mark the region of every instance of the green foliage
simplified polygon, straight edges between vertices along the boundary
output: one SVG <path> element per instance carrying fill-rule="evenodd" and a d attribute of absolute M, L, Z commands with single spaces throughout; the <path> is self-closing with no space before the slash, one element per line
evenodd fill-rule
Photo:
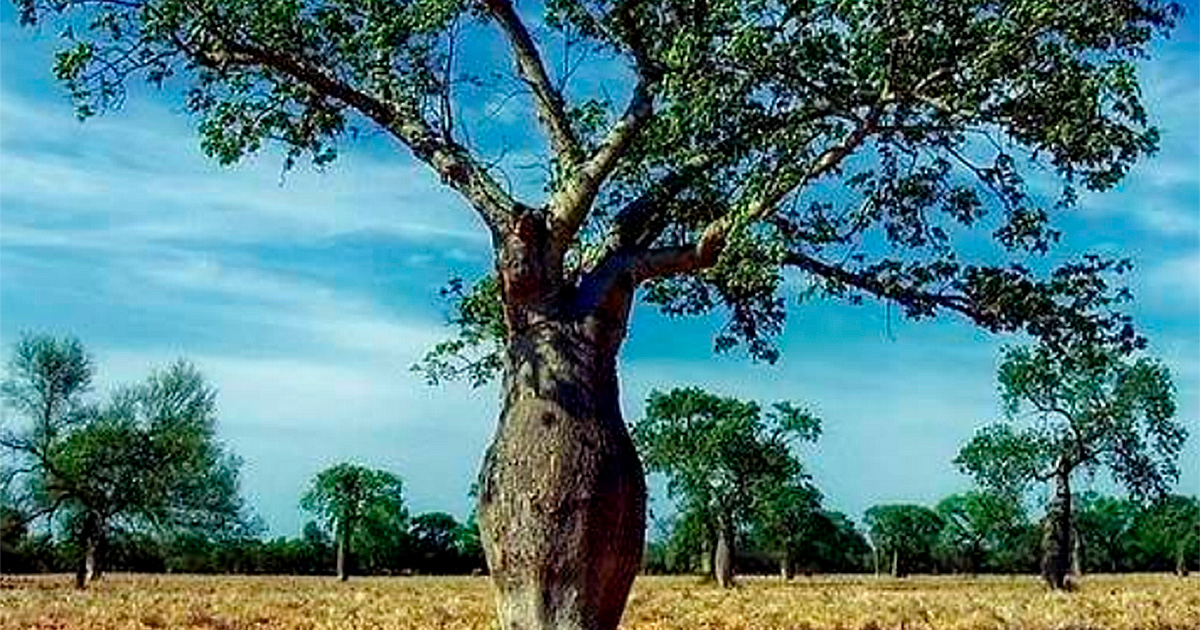
<path fill-rule="evenodd" d="M 891 564 L 893 575 L 902 576 L 916 570 L 927 569 L 932 566 L 934 550 L 945 522 L 940 515 L 927 507 L 916 505 L 899 504 L 873 506 L 865 513 L 865 522 L 878 557 L 878 562 Z"/>
<path fill-rule="evenodd" d="M 1132 544 L 1138 557 L 1138 565 L 1152 567 L 1157 570 L 1173 569 L 1182 573 L 1200 568 L 1200 498 L 1175 495 L 1167 495 L 1137 514 L 1131 534 Z"/>
<path fill-rule="evenodd" d="M 1078 468 L 1107 468 L 1118 481 L 1138 497 L 1161 495 L 1178 476 L 1176 459 L 1186 437 L 1186 429 L 1175 420 L 1174 390 L 1167 367 L 1150 358 L 1127 359 L 1120 354 L 1094 346 L 1075 346 L 1066 350 L 1039 346 L 1007 348 L 998 373 L 1008 421 L 983 428 L 962 449 L 954 463 L 985 486 L 1016 496 L 1030 484 L 1046 480 L 1063 471 L 1068 475 Z"/>
<path fill-rule="evenodd" d="M 779 403 L 764 413 L 757 403 L 717 396 L 696 388 L 678 388 L 666 393 L 655 391 L 648 397 L 645 417 L 633 426 L 633 436 L 647 470 L 667 475 L 669 493 L 704 511 L 721 511 L 745 517 L 760 492 L 775 491 L 780 485 L 804 478 L 801 464 L 789 449 L 793 440 L 815 440 L 819 432 L 819 419 L 790 403 Z"/>
<path fill-rule="evenodd" d="M 323 521 L 326 527 L 335 532 L 335 538 L 357 559 L 361 569 L 371 571 L 384 566 L 392 566 L 408 549 L 408 515 L 403 496 L 403 483 L 396 474 L 349 463 L 340 463 L 316 473 L 301 501 L 301 507 Z"/>
<path fill-rule="evenodd" d="M 162 534 L 185 531 L 208 536 L 245 527 L 238 490 L 238 462 L 216 438 L 215 394 L 194 366 L 182 360 L 152 374 L 142 383 L 121 388 L 101 407 L 89 403 L 82 398 L 92 377 L 91 361 L 77 340 L 26 335 L 17 345 L 3 387 L 4 401 L 26 424 L 5 434 L 2 442 L 19 465 L 7 481 L 23 493 L 15 499 L 29 511 L 25 519 L 58 514 L 62 526 L 78 539 L 105 538 L 122 529 L 127 535 Z"/>
<path fill-rule="evenodd" d="M 812 486 L 791 446 L 794 441 L 815 441 L 820 433 L 820 420 L 799 406 L 782 401 L 764 412 L 758 404 L 715 395 L 696 388 L 678 388 L 666 393 L 655 391 L 648 397 L 645 417 L 633 426 L 633 437 L 647 471 L 666 474 L 669 494 L 677 499 L 680 510 L 678 524 L 667 549 L 666 561 L 673 565 L 690 565 L 688 556 L 712 552 L 721 521 L 733 529 L 752 528 L 759 542 L 770 547 L 773 553 L 799 551 L 807 524 L 813 521 L 820 504 L 820 493 Z"/>
<path fill-rule="evenodd" d="M 1013 548 L 1026 523 L 1025 515 L 1020 504 L 1004 494 L 985 491 L 972 491 L 966 493 L 951 495 L 939 502 L 935 509 L 944 524 L 939 537 L 937 550 L 956 570 L 974 573 L 985 567 L 986 561 L 1004 550 Z"/>
<path fill-rule="evenodd" d="M 338 145 L 364 126 L 394 135 L 497 228 L 519 212 L 580 214 L 579 229 L 555 229 L 556 272 L 542 289 L 570 298 L 602 285 L 620 268 L 648 288 L 640 295 L 674 316 L 724 311 L 729 318 L 714 340 L 718 350 L 743 346 L 755 357 L 772 360 L 779 354 L 771 341 L 784 325 L 787 287 L 798 273 L 805 293 L 861 302 L 867 296 L 896 302 L 913 319 L 951 310 L 992 331 L 1025 331 L 1056 345 L 1096 339 L 1130 348 L 1144 344 L 1120 309 L 1129 293 L 1111 283 L 1129 264 L 1088 255 L 1040 277 L 1023 261 L 1059 240 L 1051 216 L 1075 203 L 1076 189 L 1110 189 L 1159 139 L 1141 100 L 1135 63 L 1173 26 L 1182 9 L 1157 0 L 1091 0 L 1063 4 L 1034 0 L 959 0 L 948 3 L 883 0 L 765 2 L 758 0 L 544 3 L 546 33 L 529 36 L 522 15 L 505 2 L 476 4 L 453 0 L 338 1 L 278 0 L 17 0 L 22 24 L 53 23 L 65 38 L 54 69 L 73 95 L 81 117 L 120 105 L 131 79 L 182 90 L 187 110 L 198 119 L 202 148 L 225 165 L 276 141 L 286 150 L 285 165 L 306 154 L 319 166 L 335 158 Z M 496 70 L 493 46 L 472 44 L 490 29 L 504 33 L 529 94 L 529 118 L 547 129 L 550 150 L 539 158 L 550 179 L 545 200 L 518 200 L 499 183 L 507 174 L 472 153 L 470 138 L 488 137 L 487 123 L 459 115 L 481 91 L 502 89 L 480 78 Z M 422 366 L 433 381 L 460 375 L 478 383 L 499 371 L 496 307 L 469 304 L 503 297 L 483 280 L 453 320 L 463 334 L 433 351 Z M 565 87 L 580 64 L 584 74 L 632 75 L 627 105 L 598 90 Z M 988 233 L 1009 260 L 977 265 L 960 257 L 974 232 Z M 713 258 L 657 270 L 648 263 L 667 254 L 709 251 Z M 555 75 L 544 59 L 570 53 L 553 32 L 579 50 L 594 51 Z M 553 206 L 564 189 L 592 186 L 579 211 Z M 1026 180 L 1028 172 L 1054 175 L 1064 191 L 1056 198 Z M 589 171 L 580 164 L 611 148 L 612 159 Z"/>
<path fill-rule="evenodd" d="M 420 362 L 412 366 L 412 371 L 423 374 L 429 384 L 434 385 L 445 381 L 466 378 L 477 388 L 489 382 L 503 365 L 499 348 L 506 336 L 498 282 L 493 276 L 487 276 L 468 289 L 460 278 L 454 278 L 441 291 L 442 297 L 450 302 L 452 312 L 448 323 L 459 331 L 456 337 L 439 343 L 424 356 Z"/>

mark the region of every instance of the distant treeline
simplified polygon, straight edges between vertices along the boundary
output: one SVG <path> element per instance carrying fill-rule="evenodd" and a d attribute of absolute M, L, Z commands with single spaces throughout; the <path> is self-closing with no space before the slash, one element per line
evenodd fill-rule
<path fill-rule="evenodd" d="M 250 536 L 227 538 L 190 533 L 162 538 L 140 532 L 114 532 L 99 551 L 105 571 L 197 573 L 331 575 L 335 573 L 336 544 L 317 523 L 309 521 L 300 537 L 266 539 Z M 384 575 L 421 574 L 469 574 L 485 571 L 485 566 L 477 528 L 472 524 L 460 524 L 447 513 L 428 513 L 409 519 L 405 530 L 358 537 L 359 550 L 350 554 L 349 562 L 357 574 Z M 22 527 L 16 514 L 6 510 L 0 518 L 2 537 L 0 549 L 0 572 L 9 573 L 69 572 L 75 570 L 80 551 L 74 540 L 28 531 Z"/>
<path fill-rule="evenodd" d="M 1179 475 L 1175 461 L 1187 431 L 1174 420 L 1173 386 L 1164 367 L 1144 358 L 1132 363 L 1092 350 L 1063 358 L 1046 349 L 1007 350 L 1000 376 L 1010 413 L 1027 399 L 1059 409 L 1084 409 L 1054 426 L 1060 435 L 1050 437 L 1043 412 L 1030 428 L 1016 423 L 1017 417 L 980 429 L 954 461 L 977 480 L 976 489 L 947 497 L 935 505 L 877 505 L 866 511 L 861 529 L 847 516 L 829 509 L 794 447 L 820 438 L 822 420 L 799 403 L 783 401 L 768 405 L 713 394 L 695 386 L 651 393 L 631 433 L 647 473 L 664 476 L 676 516 L 656 522 L 642 562 L 647 573 L 702 573 L 729 587 L 738 573 L 949 573 L 1043 573 L 1054 588 L 1063 588 L 1067 572 L 1191 571 L 1200 563 L 1200 500 L 1166 493 Z M 194 365 L 180 360 L 102 398 L 92 396 L 93 361 L 77 339 L 27 335 L 17 343 L 0 384 L 0 403 L 20 421 L 0 435 L 0 572 L 75 572 L 79 588 L 104 571 L 335 575 L 468 574 L 486 570 L 480 532 L 473 516 L 465 524 L 440 511 L 410 517 L 401 476 L 348 461 L 316 472 L 298 504 L 314 518 L 299 537 L 267 539 L 239 489 L 240 460 L 217 438 L 215 392 Z M 1071 492 L 1072 474 L 1104 468 L 1129 492 L 1128 498 Z M 1026 509 L 1034 487 L 1053 487 L 1052 498 L 1040 514 Z M 1075 389 L 1057 391 L 1064 373 Z"/>
<path fill-rule="evenodd" d="M 863 533 L 841 513 L 823 511 L 813 514 L 814 524 L 804 524 L 807 536 L 793 552 L 791 569 L 800 574 L 881 572 L 902 575 L 910 573 L 958 574 L 990 573 L 1037 574 L 1045 526 L 1042 520 L 1030 520 L 1020 508 L 1007 514 L 980 509 L 978 492 L 948 496 L 934 508 L 915 505 L 880 505 L 868 510 L 868 526 Z M 1194 524 L 1200 521 L 1200 499 L 1172 494 L 1154 503 L 1141 504 L 1126 498 L 1103 496 L 1089 492 L 1077 496 L 1076 524 L 1079 543 L 1073 551 L 1074 569 L 1081 573 L 1170 572 L 1185 573 L 1200 569 L 1200 538 Z M 686 522 L 678 522 L 663 540 L 649 544 L 644 564 L 647 572 L 669 574 L 710 572 L 708 551 Z M 779 573 L 780 556 L 773 545 L 765 544 L 752 527 L 739 532 L 736 573 L 745 574 Z"/>
<path fill-rule="evenodd" d="M 845 515 L 825 510 L 803 525 L 809 534 L 791 558 L 793 571 L 802 574 L 893 572 L 895 561 L 901 563 L 900 573 L 1037 573 L 1043 525 L 1022 518 L 979 528 L 978 537 L 963 536 L 965 530 L 984 523 L 963 523 L 950 508 L 962 504 L 964 495 L 952 495 L 933 509 L 916 505 L 876 506 L 869 514 L 894 513 L 913 531 L 892 532 L 907 541 L 902 548 L 888 541 L 877 516 L 874 523 L 879 542 L 873 547 L 871 532 L 863 533 Z M 264 539 L 252 536 L 221 538 L 189 533 L 164 539 L 140 532 L 114 532 L 100 552 L 107 571 L 196 573 L 334 575 L 336 571 L 336 542 L 318 523 L 309 521 L 300 537 Z M 1195 497 L 1171 496 L 1153 504 L 1141 505 L 1128 499 L 1085 493 L 1079 497 L 1078 528 L 1081 542 L 1074 555 L 1082 573 L 1144 572 L 1200 569 L 1200 546 L 1195 535 L 1181 541 L 1176 530 L 1180 519 L 1200 515 L 1200 502 Z M 427 513 L 405 520 L 405 530 L 381 531 L 376 527 L 357 537 L 357 550 L 348 557 L 355 575 L 472 574 L 487 571 L 475 523 L 463 523 L 444 513 Z M 7 573 L 67 572 L 73 570 L 79 551 L 72 540 L 24 529 L 16 515 L 7 510 L 0 517 L 0 571 Z M 646 546 L 644 572 L 658 574 L 700 574 L 710 572 L 701 540 L 685 521 L 679 520 Z M 738 574 L 778 573 L 779 556 L 747 530 L 741 536 L 735 561 Z"/>

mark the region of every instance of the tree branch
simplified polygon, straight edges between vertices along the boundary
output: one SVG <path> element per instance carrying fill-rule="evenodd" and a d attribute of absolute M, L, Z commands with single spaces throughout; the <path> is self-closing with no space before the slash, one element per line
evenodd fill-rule
<path fill-rule="evenodd" d="M 874 275 L 848 270 L 842 267 L 823 262 L 813 257 L 797 252 L 788 252 L 783 261 L 784 265 L 801 269 L 811 274 L 834 280 L 851 287 L 865 291 L 883 299 L 889 299 L 905 305 L 941 308 L 957 312 L 967 317 L 976 323 L 987 328 L 991 327 L 992 317 L 983 310 L 979 308 L 965 295 L 936 293 L 921 290 L 897 284 L 886 283 Z"/>
<path fill-rule="evenodd" d="M 638 132 L 653 114 L 653 99 L 650 80 L 644 77 L 638 83 L 622 117 L 616 121 L 599 147 L 576 172 L 572 174 L 551 202 L 557 241 L 565 246 L 573 239 L 588 215 L 601 186 L 614 169 L 636 137 Z"/>
<path fill-rule="evenodd" d="M 500 25 L 510 43 L 520 76 L 532 89 L 539 119 L 549 135 L 554 154 L 570 169 L 584 160 L 583 149 L 571 126 L 562 96 L 552 83 L 534 41 L 509 0 L 485 0 L 486 8 Z"/>
<path fill-rule="evenodd" d="M 410 101 L 385 101 L 347 84 L 310 61 L 287 53 L 223 37 L 219 58 L 209 51 L 199 51 L 198 59 L 209 65 L 220 64 L 259 65 L 289 76 L 309 86 L 321 94 L 339 100 L 385 128 L 412 150 L 414 155 L 431 166 L 447 185 L 463 195 L 494 232 L 506 223 L 514 212 L 516 202 L 486 171 L 466 148 L 432 128 L 420 113 L 416 104 Z"/>

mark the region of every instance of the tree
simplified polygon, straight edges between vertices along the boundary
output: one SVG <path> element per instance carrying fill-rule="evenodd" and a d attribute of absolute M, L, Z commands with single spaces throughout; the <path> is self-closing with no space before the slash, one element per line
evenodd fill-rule
<path fill-rule="evenodd" d="M 1024 331 L 1053 341 L 1083 337 L 1139 345 L 1110 280 L 1127 265 L 1091 255 L 1042 275 L 1017 262 L 1047 250 L 1059 237 L 1050 216 L 1074 204 L 1077 189 L 1106 190 L 1157 143 L 1139 94 L 1135 63 L 1174 22 L 1180 7 L 1155 0 L 1106 0 L 1053 4 L 1032 0 L 788 2 L 637 0 L 547 1 L 540 31 L 508 0 L 344 3 L 213 0 L 17 0 L 24 24 L 52 22 L 68 39 L 55 64 L 82 117 L 119 105 L 132 78 L 184 88 L 187 109 L 200 120 L 201 147 L 225 165 L 278 140 L 287 149 L 286 167 L 307 154 L 318 166 L 335 158 L 338 145 L 365 127 L 387 134 L 425 164 L 479 216 L 493 239 L 495 273 L 477 283 L 453 285 L 461 336 L 436 348 L 424 364 L 433 380 L 461 374 L 479 381 L 503 371 L 505 405 L 481 473 L 479 519 L 497 593 L 502 628 L 615 628 L 643 552 L 646 487 L 619 409 L 617 360 L 636 295 L 677 316 L 723 311 L 730 319 L 715 341 L 720 350 L 743 344 L 754 357 L 774 358 L 771 337 L 783 327 L 787 274 L 803 275 L 814 293 L 858 302 L 867 296 L 896 302 L 915 319 L 951 311 L 990 331 Z M 500 70 L 490 34 L 498 35 L 519 78 L 530 123 L 544 130 L 544 196 L 518 195 L 485 150 L 502 154 L 485 119 L 470 114 Z M 1064 183 L 1061 197 L 1026 185 L 1023 172 L 1052 173 Z M 959 257 L 980 252 L 975 233 L 990 233 L 1002 251 L 973 264 Z M 624 86 L 572 83 L 570 78 L 600 73 Z"/>
<path fill-rule="evenodd" d="M 865 513 L 865 520 L 879 562 L 879 556 L 890 559 L 891 572 L 894 577 L 905 577 L 915 568 L 932 564 L 932 554 L 944 522 L 938 514 L 926 507 L 917 505 L 898 504 L 873 506 Z"/>
<path fill-rule="evenodd" d="M 1077 559 L 1084 569 L 1114 573 L 1131 569 L 1132 533 L 1141 508 L 1135 501 L 1125 498 L 1101 496 L 1093 492 L 1087 492 L 1077 497 L 1076 524 L 1075 529 L 1081 543 L 1076 547 L 1086 550 L 1086 558 Z"/>
<path fill-rule="evenodd" d="M 1166 495 L 1147 507 L 1138 514 L 1130 534 L 1132 545 L 1141 558 L 1140 568 L 1152 570 L 1173 569 L 1179 576 L 1186 576 L 1200 558 L 1200 499 L 1175 495 Z"/>
<path fill-rule="evenodd" d="M 461 526 L 452 515 L 441 512 L 432 512 L 413 517 L 409 530 L 412 538 L 415 558 L 415 568 L 421 572 L 437 574 L 454 572 L 459 562 L 458 540 Z"/>
<path fill-rule="evenodd" d="M 1001 494 L 990 491 L 972 491 L 965 493 L 951 495 L 939 502 L 935 510 L 945 524 L 940 535 L 940 546 L 948 552 L 955 567 L 973 574 L 979 571 L 987 558 L 1010 542 L 1014 533 L 1024 522 L 1024 512 L 1020 504 Z"/>
<path fill-rule="evenodd" d="M 954 462 L 983 485 L 1016 497 L 1032 483 L 1053 482 L 1055 494 L 1048 511 L 1043 542 L 1042 574 L 1054 589 L 1066 588 L 1075 537 L 1071 488 L 1071 477 L 1079 470 L 1107 469 L 1117 481 L 1138 497 L 1161 496 L 1178 476 L 1176 459 L 1186 437 L 1186 429 L 1175 420 L 1174 390 L 1167 367 L 1148 357 L 1129 359 L 1119 353 L 1093 345 L 1078 345 L 1063 349 L 1042 345 L 1006 349 L 998 372 L 1006 420 L 981 429 L 961 450 Z"/>
<path fill-rule="evenodd" d="M 348 463 L 340 463 L 320 471 L 313 479 L 308 490 L 301 500 L 301 506 L 321 519 L 335 532 L 337 548 L 337 575 L 343 582 L 349 578 L 350 558 L 356 547 L 356 542 L 396 539 L 403 530 L 402 526 L 407 519 L 407 511 L 404 505 L 401 479 L 392 473 Z M 393 525 L 400 530 L 381 536 L 370 530 Z M 363 536 L 364 532 L 377 535 Z"/>
<path fill-rule="evenodd" d="M 796 560 L 805 554 L 805 548 L 809 546 L 820 529 L 827 524 L 820 510 L 821 493 L 803 476 L 797 478 L 778 480 L 768 480 L 757 489 L 754 498 L 752 526 L 756 533 L 757 540 L 768 549 L 775 551 L 778 555 L 781 577 L 789 581 L 794 574 Z"/>
<path fill-rule="evenodd" d="M 669 494 L 682 500 L 685 511 L 692 512 L 710 533 L 716 582 L 725 587 L 732 586 L 738 525 L 750 522 L 756 502 L 765 507 L 780 489 L 803 478 L 801 465 L 789 449 L 793 439 L 815 440 L 820 430 L 820 420 L 791 403 L 777 403 L 766 413 L 755 403 L 717 396 L 697 388 L 678 388 L 666 393 L 655 391 L 648 396 L 645 415 L 633 428 L 634 438 L 647 469 L 667 475 Z"/>
<path fill-rule="evenodd" d="M 192 365 L 182 360 L 152 374 L 144 383 L 119 389 L 107 404 L 97 408 L 82 400 L 92 378 L 91 360 L 76 339 L 26 335 L 16 345 L 2 389 L 5 403 L 27 422 L 25 428 L 5 433 L 2 444 L 21 461 L 13 479 L 24 478 L 25 500 L 35 515 L 59 515 L 79 550 L 75 585 L 84 589 L 100 569 L 100 553 L 117 526 L 133 530 L 212 532 L 239 527 L 243 522 L 241 501 L 238 496 L 238 462 L 216 439 L 215 393 Z"/>

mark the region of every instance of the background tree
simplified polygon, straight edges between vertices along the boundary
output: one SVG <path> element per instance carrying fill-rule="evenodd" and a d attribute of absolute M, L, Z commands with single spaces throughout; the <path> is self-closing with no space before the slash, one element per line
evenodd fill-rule
<path fill-rule="evenodd" d="M 732 586 L 738 528 L 752 520 L 756 502 L 767 504 L 766 495 L 800 478 L 802 466 L 789 447 L 793 440 L 816 440 L 820 430 L 819 419 L 790 403 L 777 403 L 766 413 L 755 403 L 717 396 L 697 388 L 678 388 L 666 393 L 655 391 L 648 396 L 645 416 L 633 426 L 634 439 L 647 469 L 667 475 L 669 495 L 679 498 L 684 507 L 706 522 L 707 528 L 715 535 L 712 564 L 717 582 L 724 587 Z"/>
<path fill-rule="evenodd" d="M 216 0 L 18 0 L 22 23 L 49 22 L 68 39 L 55 64 L 82 117 L 121 104 L 128 79 L 181 87 L 188 111 L 199 118 L 203 149 L 228 164 L 276 139 L 285 145 L 287 166 L 306 154 L 324 165 L 353 130 L 368 126 L 388 134 L 462 196 L 493 236 L 495 275 L 463 292 L 460 338 L 438 348 L 426 364 L 434 378 L 462 373 L 478 379 L 503 370 L 505 406 L 482 470 L 479 519 L 498 592 L 501 627 L 615 628 L 643 550 L 646 488 L 620 413 L 616 364 L 635 296 L 642 295 L 671 314 L 727 313 L 715 345 L 726 349 L 742 343 L 755 357 L 774 358 L 770 339 L 784 324 L 786 273 L 802 274 L 815 292 L 856 301 L 872 296 L 897 302 L 913 318 L 951 310 L 992 331 L 1024 330 L 1050 341 L 1084 337 L 1138 345 L 1106 277 L 1124 264 L 1089 256 L 1040 277 L 1022 262 L 1058 240 L 1050 215 L 1074 203 L 1076 189 L 1106 190 L 1157 143 L 1137 89 L 1135 60 L 1174 22 L 1179 6 L 1151 0 L 1106 0 L 1053 4 L 1032 0 L 964 0 L 942 3 L 885 0 L 695 3 L 684 0 L 548 2 L 537 35 L 509 0 L 343 3 Z M 493 34 L 502 38 L 523 87 L 529 122 L 544 130 L 544 196 L 510 190 L 502 167 L 484 157 L 487 121 L 465 114 L 497 65 L 494 46 L 469 43 Z M 1060 198 L 1025 185 L 1022 172 L 1055 173 L 1065 186 Z M 959 255 L 979 252 L 977 234 L 992 234 L 998 247 L 973 265 Z M 613 89 L 569 80 L 599 74 L 625 81 Z M 545 62 L 585 50 L 596 52 L 561 66 Z"/>
<path fill-rule="evenodd" d="M 888 562 L 893 577 L 904 577 L 914 570 L 928 569 L 933 563 L 932 554 L 944 524 L 942 518 L 934 511 L 920 505 L 875 505 L 866 511 L 865 520 L 877 557 L 877 562 Z"/>
<path fill-rule="evenodd" d="M 238 491 L 237 461 L 216 439 L 215 393 L 191 364 L 180 361 L 152 374 L 144 383 L 119 389 L 103 407 L 92 407 L 82 400 L 92 376 L 91 362 L 76 339 L 26 335 L 16 346 L 3 387 L 4 401 L 26 421 L 25 427 L 4 433 L 2 444 L 20 461 L 10 480 L 24 485 L 24 501 L 35 515 L 56 515 L 79 549 L 75 583 L 82 589 L 100 569 L 100 554 L 106 541 L 116 530 L 165 532 L 178 531 L 212 532 L 239 527 L 244 522 Z"/>
<path fill-rule="evenodd" d="M 1136 518 L 1131 536 L 1133 548 L 1140 557 L 1140 566 L 1152 570 L 1170 569 L 1184 577 L 1200 563 L 1200 498 L 1175 495 L 1167 495 L 1141 511 Z"/>
<path fill-rule="evenodd" d="M 1075 539 L 1071 487 L 1072 475 L 1081 470 L 1106 469 L 1136 497 L 1161 496 L 1178 476 L 1176 459 L 1187 432 L 1175 419 L 1174 389 L 1167 368 L 1151 358 L 1129 359 L 1110 349 L 1084 344 L 1064 349 L 1043 345 L 1005 349 L 998 376 L 1007 421 L 983 428 L 962 448 L 955 462 L 984 486 L 1017 496 L 1032 483 L 1053 482 L 1054 494 L 1047 515 L 1043 549 L 1042 575 L 1053 588 L 1065 588 Z"/>
<path fill-rule="evenodd" d="M 413 518 L 409 529 L 412 539 L 414 560 L 413 565 L 417 571 L 429 574 L 435 574 L 455 572 L 460 562 L 459 549 L 458 544 L 461 526 L 452 515 L 442 512 L 423 513 Z"/>
<path fill-rule="evenodd" d="M 1136 502 L 1126 498 L 1099 495 L 1094 492 L 1085 492 L 1075 499 L 1078 508 L 1075 512 L 1075 530 L 1080 540 L 1078 547 L 1086 551 L 1085 557 L 1077 559 L 1083 569 L 1090 571 L 1115 573 L 1126 569 L 1131 561 L 1133 528 L 1141 509 Z"/>
<path fill-rule="evenodd" d="M 404 523 L 407 519 L 407 511 L 404 505 L 401 479 L 392 473 L 348 463 L 340 463 L 321 471 L 315 476 L 301 501 L 301 506 L 321 519 L 335 532 L 337 551 L 337 575 L 342 581 L 348 580 L 351 554 L 357 547 L 354 543 L 364 538 L 368 540 L 388 540 L 388 535 L 379 536 L 375 529 Z M 397 538 L 404 530 L 400 529 L 390 537 Z M 363 531 L 377 535 L 363 536 Z"/>
<path fill-rule="evenodd" d="M 948 496 L 939 502 L 935 510 L 944 523 L 940 536 L 938 546 L 945 554 L 956 571 L 978 572 L 990 556 L 1000 549 L 1010 544 L 1015 533 L 1025 520 L 1023 508 L 1009 497 L 992 491 L 972 491 Z"/>
<path fill-rule="evenodd" d="M 768 480 L 757 487 L 753 499 L 752 531 L 759 544 L 775 552 L 778 558 L 781 578 L 789 581 L 794 574 L 796 560 L 805 556 L 805 552 L 826 522 L 821 511 L 821 494 L 809 481 L 807 475 L 797 475 L 790 479 Z"/>

